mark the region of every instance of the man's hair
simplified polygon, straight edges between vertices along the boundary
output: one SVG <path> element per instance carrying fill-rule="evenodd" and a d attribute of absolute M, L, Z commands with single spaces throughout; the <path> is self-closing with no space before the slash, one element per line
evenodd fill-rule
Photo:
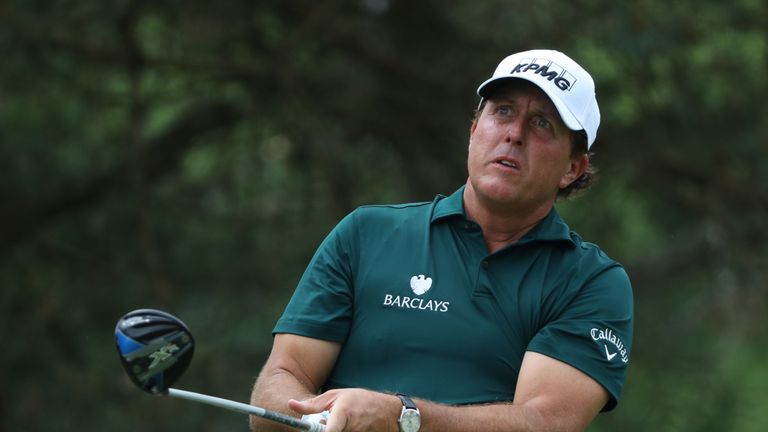
<path fill-rule="evenodd" d="M 571 158 L 581 157 L 586 154 L 590 161 L 585 172 L 566 187 L 558 190 L 557 199 L 566 199 L 575 197 L 587 191 L 597 180 L 597 168 L 591 162 L 593 153 L 588 151 L 587 146 L 587 136 L 584 130 L 578 131 L 571 131 Z"/>
<path fill-rule="evenodd" d="M 557 194 L 557 199 L 564 199 L 573 198 L 587 191 L 597 180 L 597 169 L 591 162 L 583 174 L 566 187 L 559 190 Z M 594 153 L 588 151 L 587 144 L 587 136 L 584 130 L 576 131 L 570 131 L 571 141 L 571 158 L 581 157 L 586 154 L 590 162 Z M 488 100 L 483 99 L 478 107 L 473 113 L 472 122 L 477 121 Z"/>

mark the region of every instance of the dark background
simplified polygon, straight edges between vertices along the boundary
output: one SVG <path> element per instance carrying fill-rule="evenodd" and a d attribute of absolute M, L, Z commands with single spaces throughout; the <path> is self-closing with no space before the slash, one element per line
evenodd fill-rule
<path fill-rule="evenodd" d="M 202 405 L 142 394 L 124 377 L 114 348 L 113 325 L 122 314 L 138 307 L 162 308 L 185 319 L 198 339 L 196 357 L 179 387 L 243 401 L 270 349 L 272 328 L 316 246 L 339 219 L 359 204 L 431 200 L 436 193 L 451 194 L 464 181 L 467 138 L 476 89 L 504 56 L 520 50 L 545 47 L 566 51 L 594 74 L 603 118 L 593 161 L 601 170 L 601 181 L 586 196 L 557 205 L 572 228 L 625 264 L 636 292 L 636 334 L 630 370 L 619 409 L 599 417 L 589 431 L 768 431 L 766 284 L 768 280 L 768 34 L 768 3 L 759 0 L 707 1 L 463 1 L 155 0 L 151 1 L 9 0 L 0 2 L 0 302 L 3 346 L 0 367 L 0 431 L 246 431 L 246 417 Z"/>

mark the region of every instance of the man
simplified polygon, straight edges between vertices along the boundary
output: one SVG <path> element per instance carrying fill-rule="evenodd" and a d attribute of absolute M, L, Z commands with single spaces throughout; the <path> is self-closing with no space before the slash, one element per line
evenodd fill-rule
<path fill-rule="evenodd" d="M 588 151 L 595 140 L 600 118 L 592 77 L 562 52 L 535 49 L 507 57 L 477 91 L 482 100 L 470 130 L 467 183 L 455 193 L 428 203 L 361 207 L 348 216 L 329 234 L 310 263 L 294 295 L 277 324 L 272 352 L 254 387 L 252 403 L 300 416 L 329 411 L 326 431 L 464 431 L 582 431 L 600 411 L 614 408 L 623 385 L 630 354 L 633 319 L 632 291 L 625 270 L 594 245 L 584 242 L 561 220 L 554 208 L 555 200 L 589 184 L 590 174 Z M 252 418 L 253 430 L 281 430 L 275 426 Z"/>

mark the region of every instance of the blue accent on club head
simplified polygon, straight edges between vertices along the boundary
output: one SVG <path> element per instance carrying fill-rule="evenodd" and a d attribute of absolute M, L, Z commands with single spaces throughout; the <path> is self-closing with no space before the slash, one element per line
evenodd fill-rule
<path fill-rule="evenodd" d="M 124 356 L 134 351 L 145 346 L 132 339 L 119 330 L 116 330 L 115 334 L 117 343 L 120 353 Z"/>

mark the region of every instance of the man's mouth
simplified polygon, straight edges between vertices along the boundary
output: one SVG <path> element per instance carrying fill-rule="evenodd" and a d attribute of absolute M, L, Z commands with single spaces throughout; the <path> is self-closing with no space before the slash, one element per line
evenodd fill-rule
<path fill-rule="evenodd" d="M 519 165 L 516 161 L 507 159 L 498 159 L 494 161 L 494 162 L 509 168 L 519 169 Z"/>

